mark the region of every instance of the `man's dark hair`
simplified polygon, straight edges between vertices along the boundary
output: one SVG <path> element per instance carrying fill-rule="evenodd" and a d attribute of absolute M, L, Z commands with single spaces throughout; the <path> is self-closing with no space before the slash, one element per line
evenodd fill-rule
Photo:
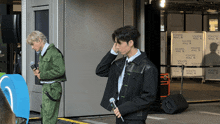
<path fill-rule="evenodd" d="M 9 103 L 6 98 L 2 90 L 1 89 L 0 87 L 0 124 L 16 124 L 16 119 L 15 115 L 12 110 Z"/>
<path fill-rule="evenodd" d="M 139 38 L 140 34 L 137 29 L 133 26 L 126 26 L 116 29 L 112 35 L 113 42 L 115 42 L 115 38 L 117 38 L 117 43 L 121 44 L 120 43 L 119 40 L 124 41 L 128 42 L 127 43 L 131 40 L 135 41 L 134 42 L 134 47 L 137 48 L 137 39 Z"/>

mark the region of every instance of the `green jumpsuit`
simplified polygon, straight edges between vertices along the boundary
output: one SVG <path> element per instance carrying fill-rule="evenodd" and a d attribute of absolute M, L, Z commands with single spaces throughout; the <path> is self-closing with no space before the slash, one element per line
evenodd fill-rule
<path fill-rule="evenodd" d="M 66 81 L 65 68 L 65 64 L 64 59 L 61 52 L 53 45 L 55 44 L 50 44 L 45 53 L 42 57 L 40 54 L 39 59 L 40 60 L 39 65 L 40 77 L 40 81 L 44 81 L 49 82 L 54 81 L 54 83 L 48 84 L 44 83 L 42 89 L 42 102 L 41 115 L 43 124 L 56 124 L 59 111 L 60 100 L 61 98 L 62 93 L 62 89 L 61 82 L 62 82 Z"/>

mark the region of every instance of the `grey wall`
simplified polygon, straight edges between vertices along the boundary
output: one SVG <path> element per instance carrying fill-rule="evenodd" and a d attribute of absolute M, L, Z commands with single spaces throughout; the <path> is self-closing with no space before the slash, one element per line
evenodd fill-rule
<path fill-rule="evenodd" d="M 112 48 L 113 43 L 111 35 L 115 29 L 119 28 L 126 24 L 133 25 L 134 23 L 134 9 L 132 3 L 123 2 L 123 0 L 113 0 L 109 1 L 103 0 L 66 0 L 65 15 L 65 28 L 66 32 L 65 39 L 65 49 L 66 67 L 67 81 L 65 84 L 65 116 L 97 115 L 98 114 L 109 114 L 109 112 L 100 106 L 100 103 L 103 95 L 107 80 L 107 78 L 100 77 L 96 76 L 95 71 L 97 65 L 108 51 Z"/>

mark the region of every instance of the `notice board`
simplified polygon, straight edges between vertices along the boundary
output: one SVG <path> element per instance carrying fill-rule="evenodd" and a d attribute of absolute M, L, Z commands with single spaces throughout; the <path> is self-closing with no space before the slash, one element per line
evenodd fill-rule
<path fill-rule="evenodd" d="M 203 44 L 204 34 L 205 32 L 183 31 L 175 31 L 171 32 L 171 65 L 176 65 L 195 66 L 200 66 L 202 62 L 203 56 Z M 203 72 L 202 74 L 203 69 L 201 68 L 184 68 L 184 77 L 202 77 Z M 181 77 L 182 75 L 182 71 L 180 67 L 171 67 L 171 77 Z"/>
<path fill-rule="evenodd" d="M 205 53 L 204 57 L 202 61 L 202 65 L 209 66 L 216 65 L 220 65 L 220 46 L 219 48 L 220 40 L 220 32 L 206 32 L 205 35 L 205 44 L 204 48 Z M 218 67 L 212 67 L 208 68 L 204 68 L 205 74 L 205 80 L 219 80 L 220 78 L 220 68 Z"/>

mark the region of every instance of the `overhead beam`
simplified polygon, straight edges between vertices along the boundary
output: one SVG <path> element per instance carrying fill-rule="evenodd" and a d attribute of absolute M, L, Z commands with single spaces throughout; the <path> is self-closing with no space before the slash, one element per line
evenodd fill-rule
<path fill-rule="evenodd" d="M 13 4 L 20 4 L 21 6 L 21 1 L 13 1 Z"/>
<path fill-rule="evenodd" d="M 0 0 L 0 4 L 13 4 L 13 0 Z"/>

